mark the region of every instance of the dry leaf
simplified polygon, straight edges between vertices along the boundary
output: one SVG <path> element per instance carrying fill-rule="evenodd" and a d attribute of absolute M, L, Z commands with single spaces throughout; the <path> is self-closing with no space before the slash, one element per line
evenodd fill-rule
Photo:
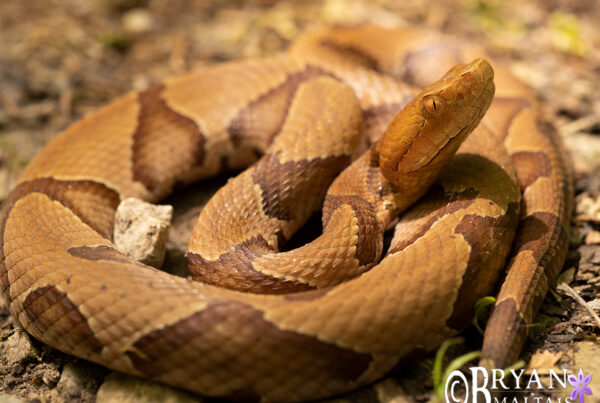
<path fill-rule="evenodd" d="M 532 357 L 529 363 L 527 368 L 526 373 L 531 373 L 535 369 L 540 374 L 547 373 L 551 368 L 557 371 L 561 371 L 555 366 L 561 358 L 564 352 L 552 352 L 548 350 L 538 350 Z"/>
<path fill-rule="evenodd" d="M 585 243 L 589 245 L 590 244 L 600 244 L 600 232 L 593 230 L 591 230 L 587 235 L 585 238 Z"/>

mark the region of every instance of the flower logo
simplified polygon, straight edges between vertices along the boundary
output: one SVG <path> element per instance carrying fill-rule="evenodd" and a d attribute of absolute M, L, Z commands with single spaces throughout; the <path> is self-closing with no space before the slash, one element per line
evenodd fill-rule
<path fill-rule="evenodd" d="M 591 389 L 587 386 L 591 382 L 592 374 L 585 376 L 581 368 L 580 367 L 577 377 L 570 375 L 568 378 L 569 383 L 573 386 L 573 389 L 570 396 L 570 400 L 574 401 L 578 398 L 580 403 L 584 403 L 584 394 L 592 395 Z"/>

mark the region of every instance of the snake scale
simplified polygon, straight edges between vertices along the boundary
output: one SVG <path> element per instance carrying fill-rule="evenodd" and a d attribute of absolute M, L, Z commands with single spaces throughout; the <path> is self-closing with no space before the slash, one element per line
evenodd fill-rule
<path fill-rule="evenodd" d="M 540 119 L 539 106 L 529 90 L 495 62 L 493 71 L 478 47 L 435 32 L 411 28 L 395 30 L 366 26 L 315 29 L 301 36 L 283 56 L 213 65 L 121 97 L 64 130 L 28 165 L 4 205 L 1 218 L 1 290 L 13 317 L 34 337 L 62 351 L 116 369 L 207 395 L 247 401 L 300 401 L 339 394 L 376 380 L 421 352 L 431 351 L 469 324 L 476 300 L 499 292 L 483 341 L 482 364 L 501 368 L 512 364 L 520 353 L 528 328 L 565 259 L 573 193 L 572 177 L 568 157 L 555 130 Z M 167 196 L 175 186 L 249 166 L 210 199 L 196 224 L 188 246 L 188 263 L 192 276 L 202 282 L 176 277 L 136 262 L 118 252 L 112 243 L 113 215 L 120 200 L 134 196 L 154 203 Z M 323 234 L 303 247 L 279 251 L 314 211 L 323 208 Z M 394 224 L 395 234 L 383 258 L 383 231 Z M 420 198 L 396 223 L 394 216 Z"/>

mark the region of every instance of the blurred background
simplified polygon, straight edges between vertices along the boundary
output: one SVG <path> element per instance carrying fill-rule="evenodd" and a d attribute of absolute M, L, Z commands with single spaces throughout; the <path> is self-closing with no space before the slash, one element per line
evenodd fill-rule
<path fill-rule="evenodd" d="M 139 90 L 165 78 L 205 65 L 233 59 L 271 55 L 285 50 L 294 39 L 308 27 L 337 24 L 374 23 L 388 27 L 415 25 L 428 27 L 477 42 L 508 65 L 513 73 L 531 86 L 542 101 L 544 117 L 555 124 L 573 155 L 577 176 L 577 209 L 572 234 L 572 248 L 561 280 L 570 283 L 585 300 L 600 310 L 600 29 L 600 5 L 597 0 L 542 0 L 520 1 L 484 0 L 450 0 L 436 3 L 429 0 L 327 0 L 323 1 L 223 0 L 45 0 L 0 0 L 0 201 L 4 200 L 24 166 L 54 134 L 90 111 L 129 90 Z M 14 330 L 5 308 L 0 309 L 0 402 L 9 394 L 49 401 L 72 398 L 78 400 L 102 400 L 95 391 L 112 376 L 100 368 L 80 362 L 74 371 L 71 360 L 55 351 L 45 350 L 45 360 L 38 360 L 42 345 L 14 345 Z M 598 329 L 580 306 L 557 294 L 549 296 L 525 353 L 528 368 L 541 368 L 587 366 L 599 383 L 600 348 L 597 342 Z M 348 398 L 354 402 L 428 400 L 431 395 L 430 361 L 425 360 L 414 372 L 381 383 Z M 66 390 L 64 376 L 74 376 L 79 386 Z M 65 365 L 70 365 L 76 375 L 65 375 Z M 476 344 L 464 348 L 468 350 L 479 348 Z"/>
<path fill-rule="evenodd" d="M 285 50 L 295 37 L 311 26 L 371 22 L 390 27 L 413 25 L 425 26 L 471 39 L 486 46 L 490 53 L 508 60 L 513 72 L 533 87 L 547 107 L 547 116 L 557 119 L 558 126 L 592 115 L 592 125 L 580 130 L 598 130 L 599 98 L 597 87 L 600 63 L 600 32 L 597 28 L 600 12 L 598 0 L 543 0 L 521 1 L 483 0 L 454 0 L 439 2 L 423 0 L 338 0 L 312 1 L 234 0 L 47 0 L 1 0 L 0 5 L 0 171 L 0 199 L 4 198 L 20 169 L 52 135 L 90 110 L 129 90 L 139 90 L 170 75 L 178 74 L 202 65 L 238 58 L 270 55 Z M 567 131 L 577 131 L 581 126 L 571 127 Z"/>

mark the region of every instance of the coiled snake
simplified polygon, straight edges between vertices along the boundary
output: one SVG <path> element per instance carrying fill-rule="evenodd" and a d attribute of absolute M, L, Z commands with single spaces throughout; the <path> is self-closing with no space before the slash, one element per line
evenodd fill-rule
<path fill-rule="evenodd" d="M 1 286 L 12 315 L 34 337 L 58 349 L 102 365 L 208 395 L 242 400 L 297 401 L 333 395 L 370 383 L 420 351 L 429 351 L 468 325 L 477 299 L 495 293 L 495 285 L 506 267 L 495 308 L 488 323 L 483 346 L 483 362 L 490 367 L 506 367 L 518 357 L 527 329 L 565 258 L 573 189 L 569 163 L 557 134 L 539 118 L 538 105 L 529 91 L 506 71 L 481 59 L 481 49 L 432 32 L 413 29 L 396 30 L 368 27 L 313 30 L 295 42 L 287 54 L 267 59 L 241 61 L 208 67 L 118 99 L 64 130 L 30 163 L 4 205 L 1 222 Z M 189 281 L 137 263 L 117 251 L 112 243 L 113 214 L 120 200 L 132 196 L 156 203 L 178 185 L 250 165 L 263 153 L 263 157 L 221 189 L 204 208 L 189 243 L 188 262 L 192 275 L 207 284 Z M 323 205 L 323 235 L 301 248 L 279 253 L 281 246 Z M 399 212 L 417 200 L 433 182 L 431 189 L 396 225 L 394 237 L 382 261 L 383 232 Z M 474 133 L 456 150 L 475 125 Z"/>

